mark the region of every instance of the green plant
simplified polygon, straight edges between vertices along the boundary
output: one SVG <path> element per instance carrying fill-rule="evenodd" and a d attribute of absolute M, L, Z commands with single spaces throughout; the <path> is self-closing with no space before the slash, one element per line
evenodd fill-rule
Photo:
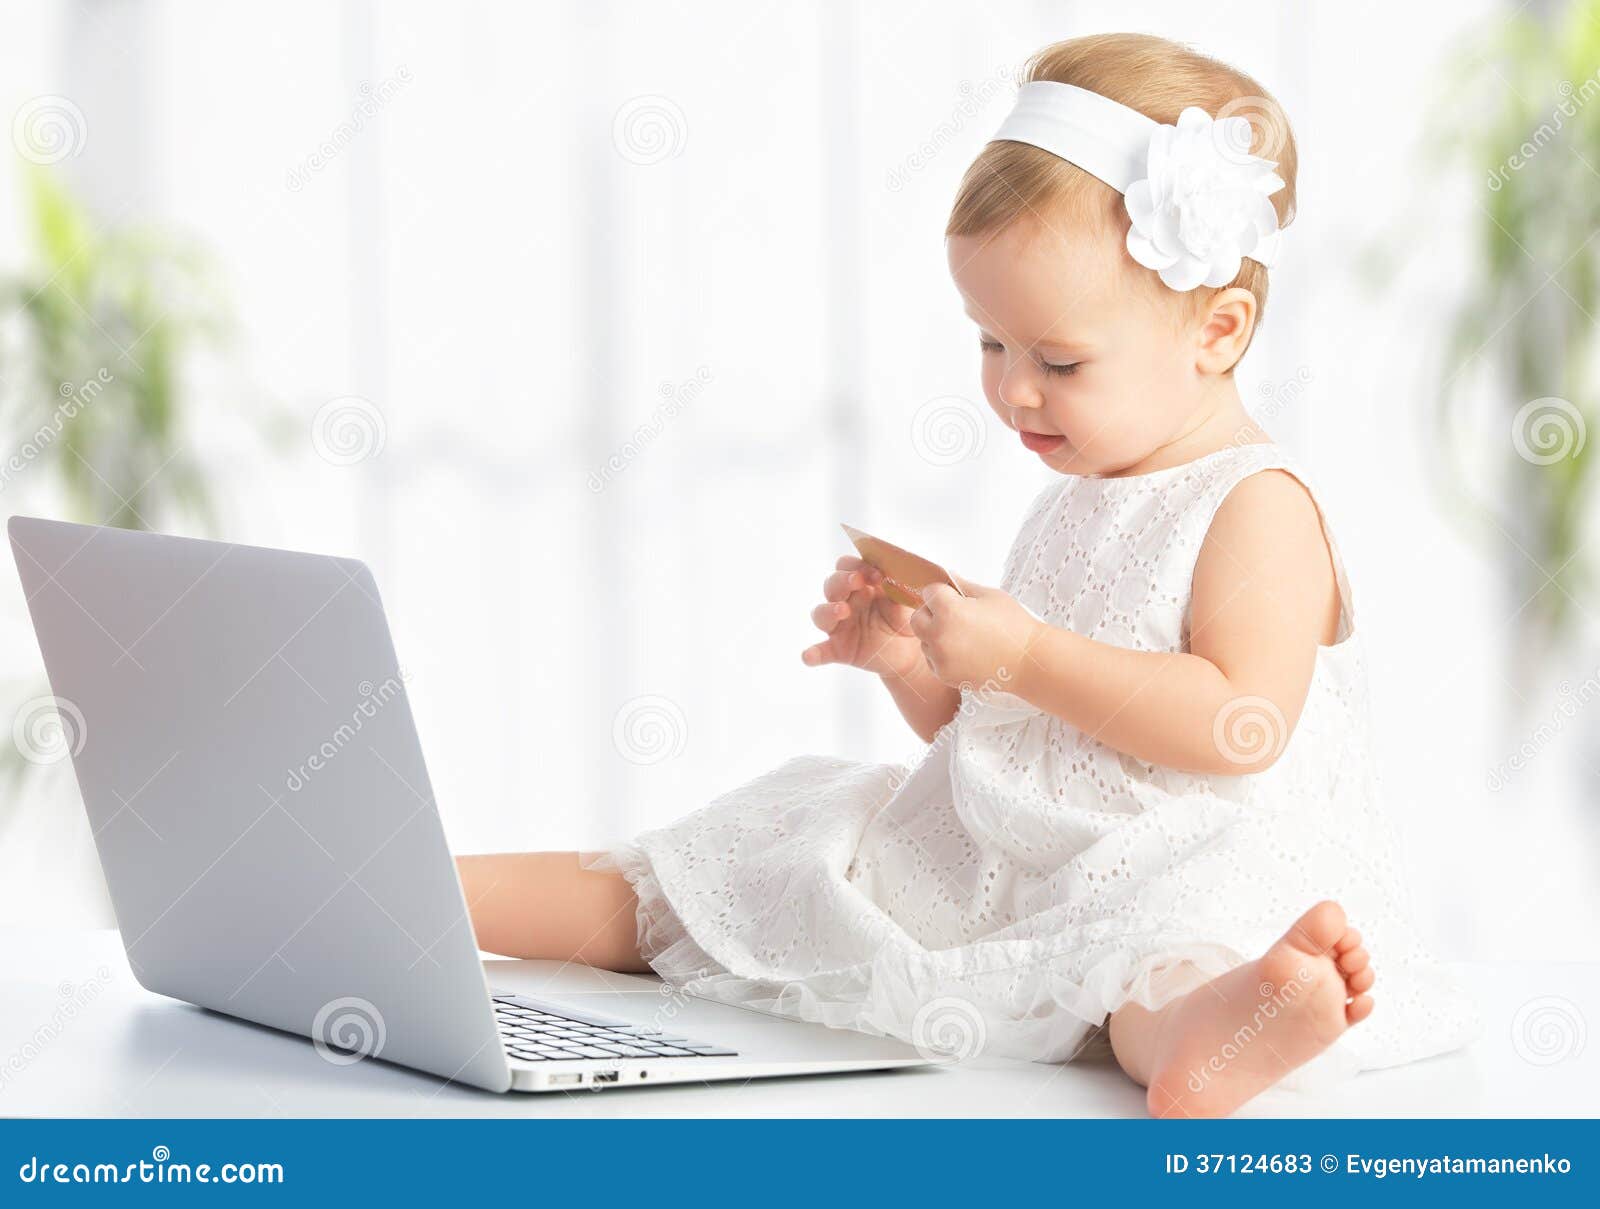
<path fill-rule="evenodd" d="M 1447 457 L 1445 478 L 1459 510 L 1506 546 L 1516 602 L 1528 602 L 1519 615 L 1525 651 L 1538 652 L 1564 633 L 1593 571 L 1585 556 L 1585 519 L 1600 430 L 1596 430 L 1595 368 L 1600 348 L 1597 272 L 1600 268 L 1600 4 L 1600 0 L 1575 0 L 1558 20 L 1520 11 L 1473 38 L 1453 63 L 1443 84 L 1444 103 L 1427 141 L 1450 171 L 1468 168 L 1479 174 L 1471 183 L 1478 216 L 1466 260 L 1471 272 L 1449 326 L 1436 417 Z M 1505 494 L 1495 497 L 1478 488 L 1485 450 Z M 1485 430 L 1480 404 L 1487 392 L 1504 412 Z M 1460 455 L 1464 447 L 1481 454 L 1470 468 Z"/>
<path fill-rule="evenodd" d="M 74 520 L 144 529 L 187 516 L 209 529 L 212 516 L 211 495 L 203 469 L 188 445 L 187 400 L 180 381 L 185 360 L 197 345 L 217 341 L 229 326 L 207 259 L 189 242 L 163 233 L 119 225 L 97 231 L 83 209 L 50 172 L 38 169 L 26 176 L 31 264 L 21 272 L 0 277 L 0 323 L 7 339 L 0 347 L 0 372 L 8 386 L 0 404 L 5 430 L 4 485 L 38 476 L 59 485 Z"/>

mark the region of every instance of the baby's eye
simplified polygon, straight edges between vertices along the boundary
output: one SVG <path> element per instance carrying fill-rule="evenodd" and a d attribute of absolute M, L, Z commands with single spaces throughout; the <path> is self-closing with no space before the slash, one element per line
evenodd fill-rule
<path fill-rule="evenodd" d="M 1046 376 L 1070 376 L 1077 371 L 1079 363 L 1054 364 L 1046 362 L 1040 362 Z"/>
<path fill-rule="evenodd" d="M 986 353 L 1003 351 L 1003 346 L 1000 342 L 980 336 L 979 340 L 980 350 Z"/>

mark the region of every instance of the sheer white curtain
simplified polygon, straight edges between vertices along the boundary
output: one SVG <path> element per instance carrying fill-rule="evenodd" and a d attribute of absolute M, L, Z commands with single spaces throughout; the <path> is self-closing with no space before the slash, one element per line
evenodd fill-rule
<path fill-rule="evenodd" d="M 1471 15 L 1380 6 L 1002 4 L 470 3 L 106 4 L 9 5 L 0 74 L 8 114 L 30 95 L 80 89 L 92 139 L 70 168 L 108 218 L 121 208 L 200 232 L 224 263 L 243 329 L 234 368 L 196 367 L 205 414 L 196 436 L 223 487 L 226 538 L 364 556 L 384 589 L 442 813 L 457 849 L 598 846 L 692 808 L 737 782 L 803 751 L 896 759 L 914 742 L 868 678 L 800 666 L 818 581 L 845 548 L 837 522 L 862 523 L 992 582 L 1024 504 L 1045 480 L 982 405 L 974 334 L 947 279 L 941 232 L 957 178 L 1009 105 L 1011 71 L 1048 40 L 1130 26 L 1192 42 L 1250 70 L 1286 104 L 1302 141 L 1301 211 L 1242 385 L 1323 477 L 1369 618 L 1391 781 L 1413 838 L 1434 836 L 1450 812 L 1433 791 L 1462 737 L 1482 733 L 1492 655 L 1462 641 L 1485 617 L 1467 589 L 1443 621 L 1409 588 L 1420 549 L 1440 579 L 1469 589 L 1485 576 L 1471 554 L 1434 541 L 1445 528 L 1417 473 L 1415 295 L 1375 300 L 1359 291 L 1350 258 L 1386 217 L 1371 182 L 1405 182 L 1440 22 Z M 377 455 L 343 466 L 319 455 L 312 425 L 331 400 L 348 399 Z M 292 421 L 284 447 L 267 453 L 244 438 L 233 412 L 245 380 L 279 403 Z M 131 165 L 92 135 L 132 95 L 142 153 Z M 87 835 L 52 847 L 61 902 L 81 893 Z M 22 667 L 38 663 L 14 589 L 7 589 L 9 650 Z M 13 820 L 46 809 L 76 818 L 70 782 L 14 805 Z M 10 915 L 51 874 L 11 847 L 5 868 L 33 870 L 8 899 Z M 1419 717 L 1414 702 L 1448 667 L 1458 688 Z M 1425 887 L 1452 876 L 1433 848 L 1419 855 Z M 7 168 L 0 213 L 13 240 L 15 189 Z"/>

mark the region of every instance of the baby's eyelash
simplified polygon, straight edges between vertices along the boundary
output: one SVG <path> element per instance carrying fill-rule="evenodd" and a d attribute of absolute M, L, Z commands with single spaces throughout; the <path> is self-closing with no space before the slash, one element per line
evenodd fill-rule
<path fill-rule="evenodd" d="M 1047 376 L 1069 376 L 1075 373 L 1079 367 L 1079 363 L 1056 364 L 1040 361 L 1040 366 Z M 986 353 L 1002 351 L 1003 345 L 999 342 L 980 337 L 979 344 L 982 352 Z"/>

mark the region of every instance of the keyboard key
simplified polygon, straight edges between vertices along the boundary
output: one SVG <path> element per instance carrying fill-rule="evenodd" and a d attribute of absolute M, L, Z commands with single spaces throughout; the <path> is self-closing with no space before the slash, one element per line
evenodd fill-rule
<path fill-rule="evenodd" d="M 588 1058 L 607 1058 L 615 1056 L 608 1050 L 590 1046 L 585 1046 L 573 1052 L 580 1056 Z"/>
<path fill-rule="evenodd" d="M 737 1056 L 737 1051 L 720 1047 L 696 1044 L 688 1044 L 683 1047 L 698 1055 L 705 1056 Z"/>

